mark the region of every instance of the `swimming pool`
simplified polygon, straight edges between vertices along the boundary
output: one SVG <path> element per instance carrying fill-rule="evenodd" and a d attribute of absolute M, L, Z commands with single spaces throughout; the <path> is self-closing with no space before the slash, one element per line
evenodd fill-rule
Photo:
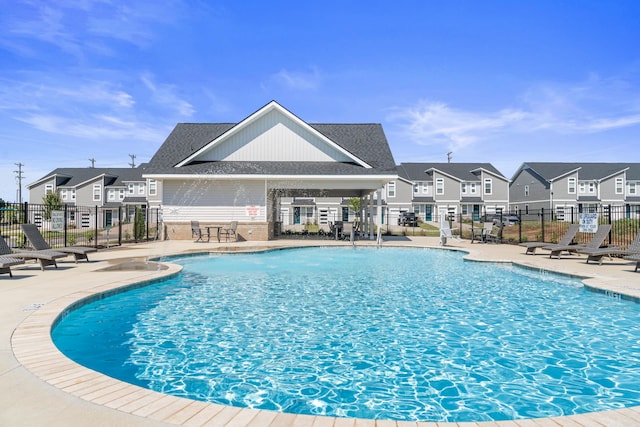
<path fill-rule="evenodd" d="M 437 250 L 388 248 L 303 248 L 252 254 L 202 256 L 171 259 L 186 266 L 181 276 L 91 303 L 68 314 L 52 331 L 55 343 L 68 357 L 108 375 L 169 394 L 230 405 L 299 413 L 397 420 L 464 421 L 498 420 L 563 415 L 637 405 L 640 400 L 640 354 L 639 305 L 588 292 L 574 279 L 507 266 L 462 261 L 461 253 Z"/>

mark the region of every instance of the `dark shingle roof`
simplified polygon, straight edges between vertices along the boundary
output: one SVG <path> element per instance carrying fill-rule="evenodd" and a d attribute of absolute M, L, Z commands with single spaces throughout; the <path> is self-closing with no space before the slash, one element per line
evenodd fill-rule
<path fill-rule="evenodd" d="M 126 181 L 146 181 L 141 177 L 145 168 L 139 167 L 137 168 L 57 168 L 38 180 L 36 183 L 48 177 L 57 176 L 58 178 L 57 186 L 68 187 L 74 187 L 89 180 L 91 180 L 103 175 L 110 177 L 106 181 L 106 186 L 124 186 Z"/>
<path fill-rule="evenodd" d="M 546 180 L 552 180 L 562 176 L 574 170 L 579 169 L 579 180 L 598 180 L 610 176 L 623 170 L 629 168 L 627 172 L 627 179 L 634 180 L 640 180 L 640 164 L 636 163 L 587 163 L 543 162 L 527 162 L 521 167 L 527 167 L 531 169 Z"/>
<path fill-rule="evenodd" d="M 504 175 L 489 163 L 401 163 L 397 168 L 399 176 L 411 181 L 418 181 L 430 179 L 430 175 L 425 172 L 430 169 L 436 169 L 447 174 L 455 177 L 463 181 L 479 181 L 479 175 L 472 173 L 478 169 L 484 169 L 496 175 L 504 178 Z"/>
<path fill-rule="evenodd" d="M 236 125 L 227 123 L 212 124 L 195 124 L 181 123 L 176 126 L 150 161 L 146 173 L 157 174 L 259 174 L 282 175 L 346 175 L 362 174 L 366 175 L 383 173 L 396 174 L 395 162 L 381 124 L 308 124 L 314 129 L 348 152 L 370 165 L 370 169 L 351 163 L 327 162 L 267 162 L 255 161 L 234 162 L 230 161 L 194 163 L 178 168 L 174 166 L 222 135 Z"/>

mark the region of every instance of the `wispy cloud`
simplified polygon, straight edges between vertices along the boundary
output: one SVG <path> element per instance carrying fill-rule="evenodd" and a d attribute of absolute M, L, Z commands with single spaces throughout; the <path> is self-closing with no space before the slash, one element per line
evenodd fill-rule
<path fill-rule="evenodd" d="M 563 85 L 555 83 L 542 83 L 533 86 L 522 95 L 518 104 L 495 111 L 466 110 L 462 108 L 454 108 L 442 102 L 422 100 L 412 106 L 394 109 L 387 119 L 397 124 L 403 137 L 420 145 L 445 145 L 450 149 L 458 149 L 505 134 L 529 134 L 542 131 L 560 134 L 583 134 L 604 132 L 620 128 L 640 125 L 640 88 L 632 88 L 628 81 L 618 78 L 603 79 L 596 76 L 590 76 L 586 81 L 571 85 Z"/>
<path fill-rule="evenodd" d="M 4 14 L 0 19 L 1 32 L 0 45 L 22 55 L 35 55 L 39 51 L 30 42 L 35 41 L 45 43 L 73 56 L 82 56 L 88 53 L 103 55 L 114 55 L 114 50 L 103 40 L 118 40 L 135 46 L 144 47 L 150 44 L 154 38 L 156 25 L 170 25 L 180 14 L 180 2 L 163 2 L 162 7 L 158 7 L 156 1 L 113 2 L 106 0 L 85 0 L 58 2 L 36 0 L 24 1 L 16 0 L 11 14 Z"/>
<path fill-rule="evenodd" d="M 57 78 L 29 75 L 31 79 L 18 81 L 4 80 L 0 86 L 0 110 L 4 116 L 29 125 L 40 131 L 53 134 L 88 139 L 148 141 L 156 142 L 162 140 L 166 135 L 165 126 L 159 126 L 157 122 L 175 123 L 176 110 L 179 115 L 191 114 L 193 109 L 188 102 L 182 101 L 171 95 L 171 91 L 163 89 L 164 85 L 146 91 L 140 90 L 135 94 L 123 89 L 116 83 L 102 80 Z M 147 118 L 152 115 L 150 111 L 154 111 L 154 119 Z"/>
<path fill-rule="evenodd" d="M 178 88 L 174 85 L 162 84 L 156 84 L 152 75 L 148 73 L 141 76 L 141 80 L 147 89 L 151 92 L 154 102 L 160 106 L 172 109 L 178 112 L 183 117 L 191 117 L 195 111 L 194 107 L 188 102 L 178 96 L 177 92 Z"/>
<path fill-rule="evenodd" d="M 319 88 L 322 81 L 322 77 L 320 72 L 316 67 L 312 67 L 309 71 L 294 71 L 283 69 L 271 76 L 271 80 L 277 84 L 293 90 L 314 90 Z"/>

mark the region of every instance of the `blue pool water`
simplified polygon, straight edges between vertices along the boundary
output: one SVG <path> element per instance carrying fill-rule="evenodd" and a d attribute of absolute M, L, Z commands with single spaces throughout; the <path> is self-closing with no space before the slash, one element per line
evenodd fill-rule
<path fill-rule="evenodd" d="M 640 305 L 585 290 L 578 280 L 504 265 L 464 262 L 459 252 L 409 248 L 305 248 L 249 254 L 192 256 L 170 260 L 185 266 L 182 274 L 167 280 L 96 301 L 69 313 L 52 331 L 55 343 L 68 357 L 105 374 L 164 393 L 228 405 L 297 413 L 393 420 L 454 421 L 501 420 L 565 415 L 640 405 Z"/>

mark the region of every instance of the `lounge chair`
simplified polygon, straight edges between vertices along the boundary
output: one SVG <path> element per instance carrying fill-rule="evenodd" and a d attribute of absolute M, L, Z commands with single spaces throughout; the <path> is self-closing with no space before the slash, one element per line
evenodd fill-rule
<path fill-rule="evenodd" d="M 88 253 L 96 252 L 98 249 L 91 247 L 75 246 L 56 248 L 52 248 L 45 240 L 35 224 L 21 224 L 22 229 L 31 246 L 38 251 L 54 251 L 60 253 L 64 253 L 68 255 L 73 255 L 76 263 L 80 260 L 83 259 L 89 262 L 88 257 Z"/>
<path fill-rule="evenodd" d="M 0 257 L 6 260 L 8 264 L 9 264 L 15 260 L 22 261 L 12 265 L 23 264 L 28 259 L 33 259 L 39 261 L 42 271 L 46 265 L 52 265 L 57 268 L 56 259 L 66 257 L 67 254 L 50 250 L 38 251 L 39 250 L 19 252 L 14 253 L 3 238 L 0 235 Z M 6 265 L 6 268 L 9 269 L 10 265 Z M 7 272 L 1 269 L 3 273 Z M 8 272 L 9 273 L 12 278 L 10 270 Z"/>
<path fill-rule="evenodd" d="M 194 241 L 197 242 L 204 242 L 204 237 L 206 237 L 206 242 L 210 242 L 210 233 L 208 228 L 205 228 L 206 231 L 203 231 L 199 224 L 199 221 L 196 221 L 192 220 L 191 223 L 192 238 L 197 237 L 198 238 Z"/>
<path fill-rule="evenodd" d="M 551 245 L 542 247 L 542 249 L 551 251 L 549 257 L 557 256 L 560 260 L 562 252 L 576 253 L 580 250 L 585 249 L 595 249 L 600 247 L 607 237 L 611 229 L 611 224 L 600 224 L 596 232 L 588 243 L 584 245 Z"/>
<path fill-rule="evenodd" d="M 584 248 L 578 249 L 578 253 L 587 255 L 586 264 L 590 261 L 597 261 L 600 266 L 604 257 L 607 256 L 611 259 L 612 255 L 626 255 L 628 256 L 640 254 L 640 231 L 631 243 L 627 248 L 617 247 L 589 248 Z"/>
<path fill-rule="evenodd" d="M 8 273 L 10 277 L 13 277 L 10 267 L 17 265 L 24 264 L 25 260 L 11 256 L 12 252 L 2 237 L 0 235 L 0 274 Z"/>
<path fill-rule="evenodd" d="M 236 221 L 232 221 L 229 226 L 224 228 L 220 231 L 222 236 L 223 234 L 225 237 L 225 241 L 228 241 L 231 236 L 237 241 L 237 234 L 236 234 L 238 222 Z"/>
<path fill-rule="evenodd" d="M 557 245 L 566 246 L 572 242 L 579 230 L 579 224 L 571 224 L 568 229 L 563 236 L 558 242 Z M 529 255 L 535 255 L 536 249 L 544 247 L 550 244 L 546 242 L 534 241 L 536 242 L 523 242 L 518 245 L 527 248 L 525 254 Z"/>
<path fill-rule="evenodd" d="M 472 241 L 477 240 L 482 242 L 486 242 L 486 238 L 491 232 L 493 228 L 493 222 L 485 222 L 482 227 L 483 228 L 474 228 L 472 234 Z"/>
<path fill-rule="evenodd" d="M 628 260 L 636 262 L 636 266 L 634 271 L 637 272 L 640 267 L 640 253 L 638 253 L 631 255 L 623 257 L 625 258 L 623 259 Z"/>
<path fill-rule="evenodd" d="M 440 221 L 440 245 L 443 246 L 447 243 L 447 238 L 455 239 L 459 240 L 459 238 L 458 237 L 453 235 L 450 227 L 449 222 L 446 217 L 447 216 L 442 215 Z"/>

